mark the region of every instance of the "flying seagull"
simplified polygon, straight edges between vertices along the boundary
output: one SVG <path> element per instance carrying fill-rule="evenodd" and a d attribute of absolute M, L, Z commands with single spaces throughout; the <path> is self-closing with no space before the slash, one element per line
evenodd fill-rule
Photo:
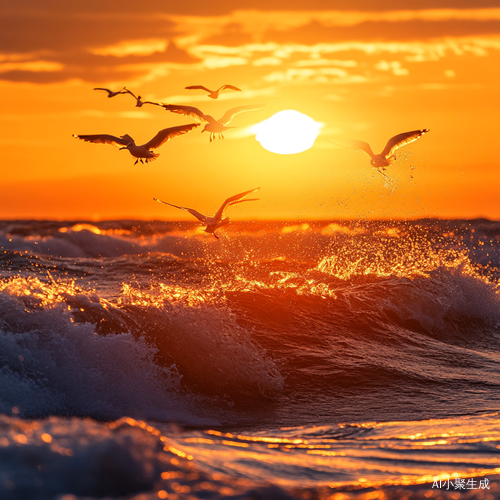
<path fill-rule="evenodd" d="M 142 99 L 140 95 L 138 96 L 137 96 L 131 91 L 127 89 L 127 93 L 128 93 L 136 99 L 136 107 L 141 107 L 145 104 L 150 104 L 158 106 L 161 106 L 161 104 L 149 101 L 144 101 L 140 100 Z"/>
<path fill-rule="evenodd" d="M 265 105 L 253 105 L 237 107 L 228 110 L 219 120 L 215 120 L 212 116 L 203 114 L 197 107 L 178 105 L 166 104 L 162 104 L 163 108 L 169 111 L 193 118 L 199 122 L 207 122 L 202 132 L 206 131 L 210 133 L 210 143 L 214 140 L 217 135 L 220 139 L 224 139 L 223 132 L 232 128 L 227 126 L 235 116 L 243 112 L 260 110 Z"/>
<path fill-rule="evenodd" d="M 259 199 L 241 199 L 249 194 L 257 191 L 261 188 L 257 188 L 233 196 L 225 200 L 224 202 L 213 217 L 209 217 L 191 208 L 179 206 L 165 202 L 154 197 L 153 200 L 188 212 L 194 216 L 204 224 L 207 226 L 204 231 L 213 235 L 216 239 L 220 239 L 215 233 L 216 230 L 225 225 L 229 224 L 230 220 L 228 217 L 223 218 L 224 211 L 228 206 L 243 202 L 252 201 L 256 201 Z"/>
<path fill-rule="evenodd" d="M 131 155 L 136 158 L 134 165 L 139 161 L 142 163 L 152 161 L 160 155 L 150 150 L 159 147 L 171 139 L 188 132 L 199 125 L 198 123 L 190 123 L 192 124 L 183 125 L 164 129 L 160 131 L 149 141 L 142 145 L 136 145 L 134 139 L 127 134 L 120 137 L 105 134 L 91 135 L 73 135 L 73 137 L 89 142 L 100 144 L 111 144 L 121 146 L 119 150 L 128 149 Z"/>
<path fill-rule="evenodd" d="M 376 155 L 373 152 L 369 144 L 363 141 L 356 140 L 344 141 L 340 143 L 336 143 L 336 145 L 359 152 L 363 152 L 369 156 L 371 165 L 378 169 L 384 169 L 397 159 L 394 155 L 396 150 L 417 140 L 429 131 L 431 129 L 422 129 L 398 134 L 390 139 L 381 153 Z"/>
<path fill-rule="evenodd" d="M 201 85 L 198 85 L 185 87 L 185 89 L 192 90 L 203 90 L 209 93 L 208 97 L 212 98 L 213 99 L 217 99 L 219 96 L 220 92 L 225 91 L 223 90 L 229 89 L 237 91 L 241 91 L 242 90 L 234 86 L 225 84 L 227 85 L 225 85 L 221 86 L 218 90 L 211 90 Z"/>
<path fill-rule="evenodd" d="M 121 94 L 130 93 L 126 88 L 127 87 L 122 87 L 124 88 L 119 91 L 112 91 L 106 88 L 94 88 L 94 90 L 102 90 L 107 92 L 108 94 L 107 98 L 111 98 L 117 95 Z"/>

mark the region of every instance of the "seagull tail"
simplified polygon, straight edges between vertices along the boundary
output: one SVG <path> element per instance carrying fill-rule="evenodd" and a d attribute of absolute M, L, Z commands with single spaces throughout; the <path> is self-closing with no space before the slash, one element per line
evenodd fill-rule
<path fill-rule="evenodd" d="M 154 156 L 145 159 L 146 163 L 154 161 L 155 159 L 159 157 L 160 154 L 158 153 L 153 153 L 151 150 L 150 153 Z"/>

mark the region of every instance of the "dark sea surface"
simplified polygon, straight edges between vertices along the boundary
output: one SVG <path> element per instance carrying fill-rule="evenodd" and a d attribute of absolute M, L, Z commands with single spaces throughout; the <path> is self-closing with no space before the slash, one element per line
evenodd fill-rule
<path fill-rule="evenodd" d="M 236 222 L 220 231 L 220 241 L 190 223 L 127 220 L 96 222 L 32 221 L 0 221 L 0 498 L 7 500 L 105 498 L 168 499 L 418 499 L 500 499 L 500 221 L 428 220 L 404 221 Z"/>

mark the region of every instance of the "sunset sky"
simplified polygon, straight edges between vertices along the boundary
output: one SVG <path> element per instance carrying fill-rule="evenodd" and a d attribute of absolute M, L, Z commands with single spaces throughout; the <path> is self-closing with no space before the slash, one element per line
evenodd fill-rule
<path fill-rule="evenodd" d="M 455 217 L 500 219 L 500 163 L 498 151 L 500 128 L 500 7 L 497 0 L 392 0 L 310 1 L 169 2 L 157 0 L 87 1 L 23 0 L 3 5 L 0 14 L 0 112 L 1 136 L 0 219 L 194 219 L 188 214 L 152 201 L 153 196 L 209 214 L 215 212 L 225 197 L 260 186 L 260 201 L 233 206 L 230 215 L 236 219 L 301 219 Z M 148 105 L 138 108 L 130 94 L 109 99 L 94 86 L 119 90 L 124 86 L 149 101 L 195 106 L 219 119 L 229 107 L 264 104 L 262 110 L 239 114 L 231 124 L 238 127 L 213 142 L 198 128 L 159 147 L 157 161 L 134 165 L 134 157 L 116 147 L 79 141 L 72 134 L 129 134 L 141 145 L 163 128 L 190 123 L 194 120 Z M 268 152 L 256 140 L 252 126 L 287 108 L 302 112 L 322 125 L 313 148 L 291 156 Z M 392 135 L 425 127 L 431 131 L 418 141 L 401 149 L 398 162 L 387 169 L 389 181 L 375 171 L 366 156 L 331 144 L 346 138 L 366 140 L 378 154 Z M 183 89 L 196 83 L 215 89 L 226 83 L 239 87 L 243 92 L 227 92 L 214 101 L 203 92 Z"/>

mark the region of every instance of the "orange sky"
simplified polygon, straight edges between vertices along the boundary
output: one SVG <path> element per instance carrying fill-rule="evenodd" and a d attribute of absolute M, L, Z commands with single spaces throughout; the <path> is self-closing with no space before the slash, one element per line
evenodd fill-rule
<path fill-rule="evenodd" d="M 0 185 L 0 218 L 95 219 L 133 218 L 192 219 L 190 215 L 153 202 L 154 197 L 212 214 L 229 195 L 261 186 L 260 201 L 231 207 L 231 218 L 285 219 L 415 217 L 435 216 L 500 219 L 500 162 L 497 154 L 500 111 L 500 9 L 493 0 L 474 1 L 426 0 L 417 4 L 407 0 L 372 2 L 357 0 L 348 3 L 314 0 L 308 2 L 240 1 L 235 11 L 232 2 L 193 2 L 172 6 L 161 0 L 72 2 L 23 0 L 3 8 L 0 14 L 0 111 L 2 162 Z M 153 106 L 134 107 L 135 101 L 128 94 L 109 99 L 93 87 L 120 89 L 124 85 L 147 100 L 195 106 L 219 119 L 231 106 L 266 104 L 261 110 L 238 115 L 231 124 L 238 127 L 212 143 L 200 128 L 162 145 L 156 162 L 135 165 L 131 155 L 112 146 L 83 143 L 71 134 L 129 134 L 140 144 L 148 141 L 161 129 L 194 121 Z M 323 125 L 312 149 L 295 155 L 277 155 L 262 148 L 249 127 L 284 109 L 297 109 Z M 400 160 L 388 169 L 389 181 L 377 174 L 363 154 L 337 148 L 329 142 L 351 137 L 369 142 L 376 153 L 380 152 L 388 139 L 399 132 L 429 127 L 429 134 L 403 149 Z M 185 90 L 186 85 L 202 84 L 213 89 L 227 83 L 241 88 L 243 92 L 227 92 L 214 102 L 201 92 Z"/>

